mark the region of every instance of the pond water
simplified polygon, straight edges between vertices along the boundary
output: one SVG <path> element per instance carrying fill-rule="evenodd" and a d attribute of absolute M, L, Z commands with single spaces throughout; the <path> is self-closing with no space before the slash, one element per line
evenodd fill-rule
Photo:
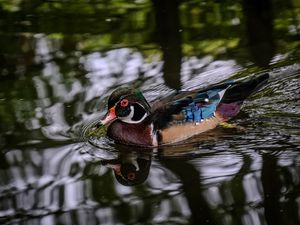
<path fill-rule="evenodd" d="M 168 0 L 92 1 L 32 1 L 0 1 L 0 224 L 41 224 L 45 225 L 66 224 L 138 224 L 295 225 L 300 224 L 300 8 L 299 0 L 285 2 L 275 1 L 221 1 L 199 0 L 174 1 Z M 88 138 L 86 133 L 105 113 L 108 96 L 116 88 L 126 84 L 141 89 L 150 102 L 169 95 L 178 90 L 192 90 L 229 79 L 248 77 L 265 72 L 270 73 L 271 79 L 265 87 L 247 100 L 238 116 L 230 121 L 237 126 L 220 127 L 177 145 L 152 149 L 136 148 L 116 144 L 105 136 Z"/>

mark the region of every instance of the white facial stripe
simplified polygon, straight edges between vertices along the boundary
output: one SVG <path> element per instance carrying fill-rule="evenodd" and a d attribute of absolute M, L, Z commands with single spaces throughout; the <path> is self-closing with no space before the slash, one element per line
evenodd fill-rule
<path fill-rule="evenodd" d="M 157 146 L 158 144 L 157 138 L 157 134 L 154 130 L 154 127 L 152 123 L 151 126 L 151 132 L 152 142 L 153 146 Z"/>
<path fill-rule="evenodd" d="M 130 107 L 131 110 L 129 115 L 125 117 L 120 117 L 118 118 L 124 122 L 128 123 L 132 123 L 131 117 L 132 118 L 134 114 L 134 108 L 135 107 L 131 106 Z"/>
<path fill-rule="evenodd" d="M 134 165 L 134 166 L 137 172 L 138 170 L 139 172 L 140 168 L 137 161 L 137 156 L 135 155 L 130 154 L 130 155 L 123 157 L 125 158 L 121 161 L 124 162 Z"/>
<path fill-rule="evenodd" d="M 130 106 L 131 111 L 129 115 L 125 117 L 119 117 L 119 119 L 126 123 L 135 124 L 142 122 L 147 116 L 148 114 L 145 112 L 144 116 L 139 120 L 137 121 L 133 121 L 132 119 L 134 115 L 134 107 L 132 106 Z"/>
<path fill-rule="evenodd" d="M 230 84 L 227 88 L 219 92 L 218 92 L 220 99 L 222 99 L 224 95 L 227 90 L 231 85 Z"/>

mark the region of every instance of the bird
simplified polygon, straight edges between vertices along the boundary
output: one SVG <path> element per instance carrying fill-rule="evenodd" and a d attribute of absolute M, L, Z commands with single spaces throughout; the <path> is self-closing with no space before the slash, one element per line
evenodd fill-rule
<path fill-rule="evenodd" d="M 145 182 L 149 174 L 151 163 L 151 155 L 145 154 L 140 155 L 136 152 L 126 148 L 126 151 L 120 150 L 118 158 L 114 159 L 101 160 L 101 164 L 113 170 L 116 180 L 121 184 L 125 186 L 133 186 L 141 184 Z"/>
<path fill-rule="evenodd" d="M 239 112 L 245 100 L 252 94 L 256 92 L 268 82 L 269 74 L 265 73 L 248 78 L 233 80 L 228 80 L 202 88 L 189 91 L 180 91 L 164 98 L 159 99 L 150 104 L 139 89 L 128 87 L 120 87 L 113 91 L 108 100 L 107 111 L 103 118 L 100 121 L 101 126 L 106 126 L 106 135 L 111 139 L 120 144 L 149 147 L 155 147 L 165 145 L 172 145 L 186 140 L 194 136 L 213 129 L 223 123 L 236 116 Z"/>

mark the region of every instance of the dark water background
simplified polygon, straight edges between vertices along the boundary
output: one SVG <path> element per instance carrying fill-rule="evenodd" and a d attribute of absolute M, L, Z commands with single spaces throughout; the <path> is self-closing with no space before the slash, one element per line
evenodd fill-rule
<path fill-rule="evenodd" d="M 119 0 L 113 1 L 97 0 L 47 0 L 20 0 L 16 1 L 2 0 L 0 4 L 0 224 L 41 224 L 45 225 L 64 224 L 90 225 L 99 224 L 153 224 L 296 225 L 300 224 L 300 47 L 300 0 L 278 1 L 265 0 L 221 1 L 199 0 L 174 1 L 168 0 Z M 177 90 L 195 89 L 224 80 L 251 76 L 263 72 L 269 72 L 272 78 L 267 86 L 248 100 L 240 114 L 232 121 L 238 128 L 220 127 L 180 145 L 155 149 L 134 149 L 116 144 L 104 137 L 87 140 L 84 135 L 92 123 L 103 115 L 107 98 L 115 88 L 125 84 L 140 88 L 149 101 L 168 95 Z M 136 177 L 139 185 L 128 186 L 131 182 L 114 174 L 122 165 L 124 174 Z M 129 173 L 133 166 L 139 169 L 137 174 Z"/>

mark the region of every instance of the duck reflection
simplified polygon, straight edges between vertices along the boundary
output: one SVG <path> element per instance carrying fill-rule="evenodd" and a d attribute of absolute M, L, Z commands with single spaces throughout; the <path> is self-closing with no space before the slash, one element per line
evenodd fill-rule
<path fill-rule="evenodd" d="M 187 160 L 181 157 L 165 157 L 161 154 L 167 150 L 171 152 L 174 147 L 167 147 L 157 150 L 160 152 L 158 157 L 161 164 L 179 178 L 182 184 L 182 188 L 192 214 L 190 224 L 213 224 L 213 220 L 211 216 L 211 210 L 206 200 L 202 195 L 202 185 L 200 179 L 200 172 L 192 165 L 187 162 Z M 119 152 L 117 159 L 103 160 L 101 164 L 113 170 L 116 180 L 121 184 L 125 186 L 135 186 L 144 183 L 148 177 L 150 169 L 153 150 L 143 149 L 133 150 L 121 145 L 117 147 Z M 174 151 L 172 156 L 178 156 L 182 154 L 181 150 L 178 152 Z"/>
<path fill-rule="evenodd" d="M 114 173 L 116 180 L 121 184 L 125 186 L 133 186 L 141 184 L 145 182 L 149 174 L 151 164 L 151 160 L 152 156 L 151 152 L 143 152 L 131 151 L 125 150 L 127 151 L 120 151 L 116 159 L 104 160 L 100 163 L 105 166 L 112 169 Z"/>

